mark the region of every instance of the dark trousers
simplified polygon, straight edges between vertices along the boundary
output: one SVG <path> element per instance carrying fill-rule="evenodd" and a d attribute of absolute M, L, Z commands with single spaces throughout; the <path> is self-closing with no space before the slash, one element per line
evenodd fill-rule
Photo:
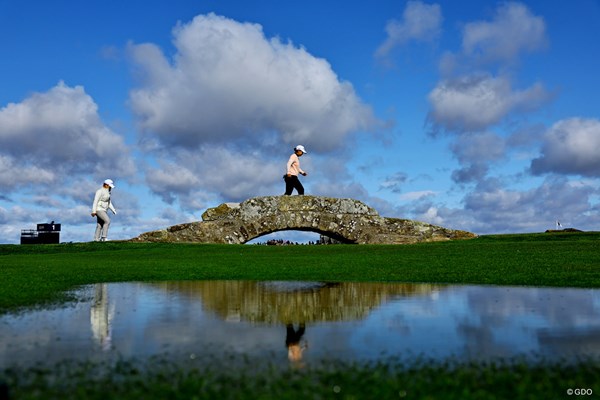
<path fill-rule="evenodd" d="M 284 175 L 284 178 L 286 185 L 285 195 L 291 195 L 293 191 L 293 189 L 296 189 L 299 195 L 303 195 L 304 193 L 304 188 L 300 181 L 299 180 L 298 176 L 292 175 L 288 177 L 287 175 Z"/>
<path fill-rule="evenodd" d="M 305 332 L 305 324 L 301 322 L 297 331 L 294 328 L 293 324 L 289 323 L 287 324 L 286 325 L 286 346 L 289 347 L 290 345 L 297 344 L 299 343 L 301 339 Z"/>

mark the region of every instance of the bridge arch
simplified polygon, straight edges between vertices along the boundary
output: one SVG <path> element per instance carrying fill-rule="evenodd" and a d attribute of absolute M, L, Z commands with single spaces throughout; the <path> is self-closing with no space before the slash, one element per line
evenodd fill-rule
<path fill-rule="evenodd" d="M 249 238 L 243 244 L 265 243 L 272 239 L 277 240 L 281 239 L 285 241 L 304 243 L 309 241 L 314 242 L 318 242 L 322 236 L 335 240 L 336 243 L 347 244 L 355 244 L 357 243 L 333 233 L 320 231 L 313 229 L 304 229 L 290 228 L 288 229 L 281 229 L 271 232 L 265 233 Z M 297 232 L 302 232 L 314 234 L 315 235 L 301 235 Z M 286 232 L 290 232 L 289 238 L 281 234 Z"/>

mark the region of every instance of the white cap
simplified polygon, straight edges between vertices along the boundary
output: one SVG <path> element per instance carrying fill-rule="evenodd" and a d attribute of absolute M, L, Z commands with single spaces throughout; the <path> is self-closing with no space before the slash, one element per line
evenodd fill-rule
<path fill-rule="evenodd" d="M 110 188 L 114 188 L 115 187 L 114 182 L 110 179 L 106 179 L 104 182 L 104 184 L 108 185 Z"/>
<path fill-rule="evenodd" d="M 304 147 L 303 145 L 297 145 L 294 150 L 298 150 L 304 152 L 302 153 L 307 153 L 307 152 Z"/>

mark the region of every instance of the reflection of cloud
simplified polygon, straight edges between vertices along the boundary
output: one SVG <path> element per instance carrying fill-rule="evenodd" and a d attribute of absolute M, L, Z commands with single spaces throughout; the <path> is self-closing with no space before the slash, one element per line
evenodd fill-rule
<path fill-rule="evenodd" d="M 576 354 L 589 355 L 600 354 L 600 325 L 592 328 L 588 327 L 582 328 L 569 328 L 557 331 L 553 331 L 548 329 L 541 329 L 538 334 L 539 343 L 543 348 L 547 348 L 551 352 L 557 354 Z"/>
<path fill-rule="evenodd" d="M 474 288 L 469 291 L 468 296 L 469 308 L 478 315 L 484 315 L 488 318 L 486 322 L 498 325 L 504 324 L 509 319 L 519 316 L 530 316 L 535 313 L 536 317 L 544 319 L 549 325 L 558 326 L 577 326 L 581 324 L 600 324 L 600 316 L 594 302 L 594 297 L 589 295 L 589 291 L 584 289 L 563 290 L 550 288 L 512 287 L 498 287 L 493 296 L 488 295 L 486 288 Z M 560 290 L 560 297 L 553 293 Z"/>
<path fill-rule="evenodd" d="M 560 348 L 562 353 L 571 355 L 585 348 L 596 351 L 592 354 L 600 354 L 600 340 L 593 338 L 590 332 L 599 329 L 594 327 L 600 327 L 600 316 L 593 297 L 588 290 L 571 290 L 546 288 L 516 287 L 470 287 L 466 293 L 469 311 L 457 324 L 457 328 L 465 340 L 465 351 L 469 354 L 508 354 L 512 351 L 534 346 L 541 352 L 553 347 Z M 512 341 L 500 333 L 502 332 L 515 335 Z M 581 339 L 585 341 L 579 345 L 572 345 L 569 341 L 577 341 Z M 524 334 L 517 335 L 518 330 L 522 330 Z"/>
<path fill-rule="evenodd" d="M 477 358 L 483 355 L 503 355 L 510 354 L 514 348 L 512 343 L 503 343 L 499 341 L 493 326 L 487 325 L 483 322 L 480 324 L 474 324 L 466 320 L 457 323 L 456 329 L 464 344 L 463 351 L 468 357 Z"/>

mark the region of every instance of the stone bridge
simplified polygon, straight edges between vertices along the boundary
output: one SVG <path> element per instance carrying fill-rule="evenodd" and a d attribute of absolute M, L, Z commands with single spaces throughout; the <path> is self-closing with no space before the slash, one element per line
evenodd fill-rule
<path fill-rule="evenodd" d="M 382 217 L 372 208 L 357 200 L 312 196 L 267 196 L 248 199 L 241 203 L 224 203 L 216 207 L 208 209 L 202 214 L 202 221 L 180 224 L 161 230 L 144 233 L 130 240 L 138 242 L 182 242 L 242 244 L 255 238 L 275 232 L 286 230 L 309 231 L 325 235 L 344 243 L 369 244 L 402 244 L 472 238 L 477 236 L 469 232 L 449 229 L 412 220 Z"/>

